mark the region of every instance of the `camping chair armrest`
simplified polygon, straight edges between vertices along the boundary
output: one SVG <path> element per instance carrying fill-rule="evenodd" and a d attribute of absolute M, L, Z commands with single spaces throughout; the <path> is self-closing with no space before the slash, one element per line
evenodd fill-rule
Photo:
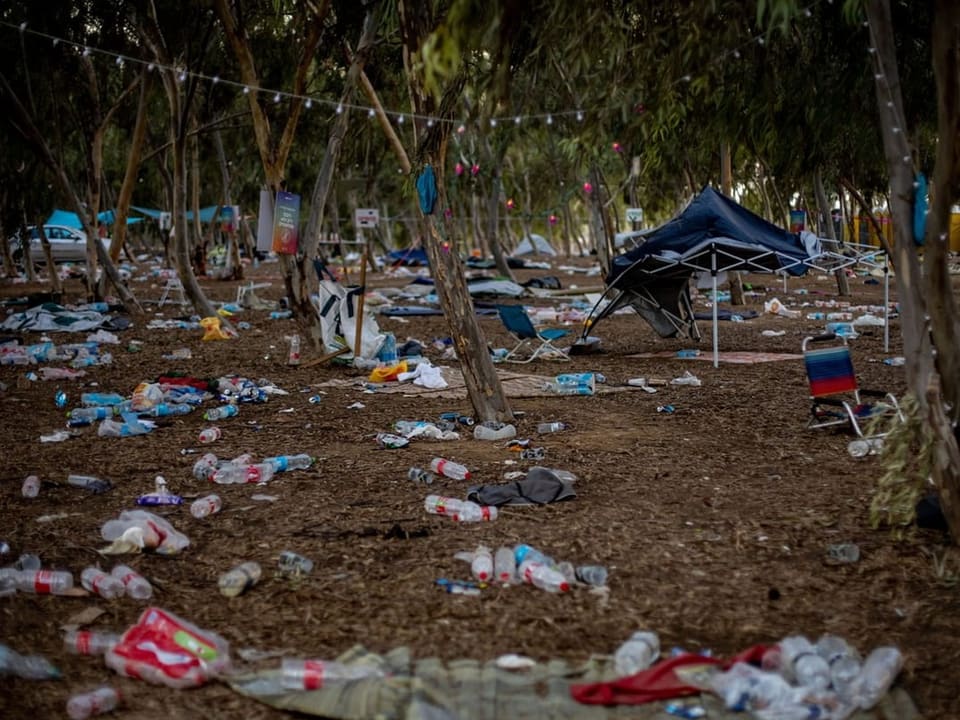
<path fill-rule="evenodd" d="M 891 396 L 888 391 L 872 389 L 865 389 L 861 388 L 859 392 L 862 395 L 879 398 Z"/>
<path fill-rule="evenodd" d="M 834 332 L 826 333 L 808 338 L 808 341 L 813 343 L 820 342 L 835 340 L 837 336 Z"/>

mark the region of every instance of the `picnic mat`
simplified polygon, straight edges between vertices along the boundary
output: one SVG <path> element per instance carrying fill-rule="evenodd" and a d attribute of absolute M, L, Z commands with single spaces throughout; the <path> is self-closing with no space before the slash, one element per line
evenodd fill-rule
<path fill-rule="evenodd" d="M 614 720 L 621 717 L 636 720 L 659 720 L 670 717 L 661 701 L 637 705 L 581 704 L 574 699 L 571 689 L 575 684 L 609 681 L 614 678 L 612 656 L 594 655 L 584 664 L 570 664 L 558 658 L 533 663 L 521 670 L 510 670 L 495 661 L 464 659 L 445 661 L 435 657 L 416 658 L 407 647 L 396 648 L 382 656 L 357 645 L 336 659 L 342 665 L 374 673 L 361 680 L 325 683 L 312 690 L 289 690 L 280 685 L 280 671 L 276 669 L 233 675 L 225 679 L 236 692 L 270 706 L 311 716 L 344 720 L 493 720 L 508 718 L 519 720 Z M 907 693 L 897 686 L 873 710 L 856 712 L 850 720 L 917 720 L 919 714 Z M 706 717 L 722 720 L 745 720 L 749 715 L 728 711 L 718 697 L 706 692 L 689 699 L 706 710 Z"/>
<path fill-rule="evenodd" d="M 753 351 L 720 351 L 718 355 L 721 362 L 740 364 L 751 364 L 755 363 L 802 359 L 804 355 L 795 353 L 776 353 Z M 661 351 L 628 355 L 627 358 L 677 358 L 676 351 Z M 713 361 L 713 351 L 705 350 L 699 355 L 682 359 Z"/>
<path fill-rule="evenodd" d="M 401 394 L 405 396 L 429 396 L 450 399 L 458 399 L 467 397 L 466 385 L 461 371 L 455 368 L 442 367 L 442 374 L 449 386 L 441 389 L 433 389 L 415 385 L 410 382 L 394 382 L 368 385 L 378 393 L 387 394 Z M 506 396 L 515 398 L 526 397 L 548 397 L 557 395 L 545 388 L 556 376 L 536 375 L 497 369 L 497 373 Z M 357 379 L 332 379 L 317 385 L 320 387 L 343 387 L 357 385 Z M 596 384 L 595 395 L 633 390 L 637 388 Z"/>

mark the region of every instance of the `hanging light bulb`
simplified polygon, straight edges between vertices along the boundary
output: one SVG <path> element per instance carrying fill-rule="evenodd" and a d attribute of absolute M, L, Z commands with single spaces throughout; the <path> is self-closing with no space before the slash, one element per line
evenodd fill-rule
<path fill-rule="evenodd" d="M 216 75 L 212 77 L 212 83 L 214 84 L 218 84 L 220 80 L 220 79 L 218 75 Z"/>
<path fill-rule="evenodd" d="M 471 166 L 471 173 L 474 177 L 478 175 L 480 171 L 480 166 L 476 163 Z"/>
<path fill-rule="evenodd" d="M 518 114 L 516 117 L 515 115 L 514 121 L 515 125 L 519 126 L 521 123 L 521 118 Z"/>
<path fill-rule="evenodd" d="M 155 68 L 155 67 L 154 63 L 149 63 L 147 67 L 148 71 L 152 72 Z"/>
<path fill-rule="evenodd" d="M 549 225 L 554 226 L 557 224 L 558 220 L 557 216 L 554 214 L 550 214 L 548 218 L 548 221 Z"/>
<path fill-rule="evenodd" d="M 248 86 L 244 86 L 243 89 L 243 94 L 247 95 L 250 93 L 250 89 Z"/>
<path fill-rule="evenodd" d="M 548 125 L 552 125 L 553 123 L 553 119 L 552 115 L 547 115 L 546 120 L 546 124 Z"/>
<path fill-rule="evenodd" d="M 584 191 L 587 195 L 591 194 L 593 190 L 593 185 L 589 182 L 584 182 L 582 187 Z"/>
<path fill-rule="evenodd" d="M 462 135 L 464 134 L 466 129 L 464 125 L 462 124 L 460 125 L 459 125 L 456 131 L 458 135 Z"/>
<path fill-rule="evenodd" d="M 343 107 L 342 103 L 338 103 L 337 107 L 336 108 L 336 114 L 340 115 L 341 114 L 343 113 Z"/>
<path fill-rule="evenodd" d="M 27 21 L 26 23 L 25 21 L 20 24 L 19 29 L 21 33 L 25 31 L 27 27 Z"/>
<path fill-rule="evenodd" d="M 311 98 L 307 98 L 305 102 L 305 106 L 308 110 L 312 108 L 312 100 Z"/>
<path fill-rule="evenodd" d="M 118 56 L 115 61 L 115 62 L 117 66 L 122 68 L 124 65 L 124 60 L 122 56 Z"/>
<path fill-rule="evenodd" d="M 584 113 L 580 110 L 578 110 L 576 114 L 576 118 L 578 122 L 582 122 L 584 118 Z"/>
<path fill-rule="evenodd" d="M 515 207 L 515 201 L 511 198 L 506 201 L 506 208 L 509 210 L 513 210 Z"/>
<path fill-rule="evenodd" d="M 497 126 L 497 119 L 495 118 L 491 118 L 490 121 L 490 125 L 493 129 L 494 128 Z"/>
<path fill-rule="evenodd" d="M 275 94 L 273 99 L 274 103 L 279 103 L 281 98 L 280 94 L 279 92 Z"/>
<path fill-rule="evenodd" d="M 405 118 L 403 114 L 399 115 L 397 119 L 397 123 L 401 125 L 405 123 Z"/>
<path fill-rule="evenodd" d="M 371 107 L 368 111 L 368 117 L 371 118 L 371 119 L 375 117 L 375 110 L 372 108 Z"/>
<path fill-rule="evenodd" d="M 187 73 L 185 71 L 181 71 L 178 76 L 178 80 L 181 82 L 185 81 L 187 77 Z"/>
<path fill-rule="evenodd" d="M 618 154 L 623 152 L 623 148 L 621 144 L 620 143 L 616 141 L 612 143 L 612 148 L 614 152 L 618 153 Z"/>
<path fill-rule="evenodd" d="M 433 127 L 435 122 L 433 118 L 428 118 L 428 119 L 426 124 L 428 128 L 432 128 Z"/>
<path fill-rule="evenodd" d="M 82 54 L 85 58 L 89 56 L 91 52 L 89 47 L 84 47 Z"/>
<path fill-rule="evenodd" d="M 687 74 L 681 77 L 681 79 L 682 81 L 686 82 L 690 82 L 691 80 L 691 75 Z"/>

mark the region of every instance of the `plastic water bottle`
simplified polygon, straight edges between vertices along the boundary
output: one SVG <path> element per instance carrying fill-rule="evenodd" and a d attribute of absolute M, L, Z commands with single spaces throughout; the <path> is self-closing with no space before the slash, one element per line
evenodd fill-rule
<path fill-rule="evenodd" d="M 377 356 L 380 361 L 387 365 L 392 365 L 396 364 L 398 360 L 398 356 L 396 339 L 393 333 L 386 333 L 382 344 Z"/>
<path fill-rule="evenodd" d="M 829 666 L 825 660 L 817 654 L 815 649 L 808 639 L 802 636 L 793 636 L 784 639 L 779 643 L 785 667 L 791 670 L 797 684 L 810 689 L 825 690 L 829 688 L 831 680 Z"/>
<path fill-rule="evenodd" d="M 192 472 L 196 479 L 204 481 L 210 479 L 213 473 L 218 468 L 218 459 L 216 455 L 212 453 L 206 453 L 195 461 Z"/>
<path fill-rule="evenodd" d="M 10 675 L 29 680 L 39 680 L 56 679 L 61 677 L 61 672 L 45 658 L 38 655 L 22 655 L 6 645 L 0 643 L 0 677 Z"/>
<path fill-rule="evenodd" d="M 383 672 L 374 667 L 349 665 L 343 663 L 309 659 L 284 658 L 281 663 L 281 683 L 284 688 L 294 690 L 316 690 L 333 683 L 383 677 Z"/>
<path fill-rule="evenodd" d="M 118 707 L 121 701 L 121 697 L 118 691 L 108 686 L 102 686 L 92 691 L 72 696 L 67 703 L 67 713 L 71 720 L 82 720 L 99 715 L 111 712 Z"/>
<path fill-rule="evenodd" d="M 516 578 L 516 561 L 514 552 L 512 548 L 505 546 L 501 546 L 496 552 L 494 556 L 494 576 L 497 582 L 507 584 L 515 582 Z"/>
<path fill-rule="evenodd" d="M 85 407 L 95 407 L 114 406 L 123 404 L 126 399 L 121 395 L 114 393 L 81 393 L 81 405 Z"/>
<path fill-rule="evenodd" d="M 24 479 L 21 490 L 22 496 L 28 498 L 36 498 L 39 494 L 41 483 L 39 477 L 35 475 L 29 475 Z"/>
<path fill-rule="evenodd" d="M 473 554 L 473 558 L 471 562 L 471 572 L 476 579 L 481 582 L 487 582 L 492 579 L 494 570 L 494 558 L 489 548 L 483 545 L 479 545 Z"/>
<path fill-rule="evenodd" d="M 314 458 L 307 454 L 301 453 L 293 455 L 284 455 L 265 458 L 262 463 L 272 465 L 275 472 L 283 472 L 293 470 L 297 470 L 308 469 L 314 463 Z"/>
<path fill-rule="evenodd" d="M 270 481 L 274 474 L 274 468 L 272 464 L 266 463 L 239 465 L 230 463 L 216 469 L 210 476 L 210 481 L 221 484 L 265 483 Z"/>
<path fill-rule="evenodd" d="M 288 354 L 288 365 L 293 366 L 299 365 L 301 361 L 301 340 L 299 334 L 295 334 L 287 337 L 290 346 Z"/>
<path fill-rule="evenodd" d="M 230 597 L 238 596 L 254 586 L 261 578 L 261 566 L 255 562 L 245 562 L 220 576 L 218 583 L 221 594 Z"/>
<path fill-rule="evenodd" d="M 114 599 L 125 595 L 125 589 L 124 585 L 121 581 L 97 568 L 89 567 L 82 571 L 81 578 L 82 585 L 85 589 L 94 593 L 106 599 Z"/>
<path fill-rule="evenodd" d="M 455 462 L 441 458 L 433 458 L 430 463 L 431 470 L 448 478 L 459 480 L 471 480 L 471 474 L 469 470 L 464 466 Z"/>
<path fill-rule="evenodd" d="M 199 442 L 203 444 L 208 444 L 214 442 L 222 437 L 222 433 L 219 427 L 213 427 L 205 428 L 199 433 L 198 438 Z"/>
<path fill-rule="evenodd" d="M 618 648 L 614 654 L 614 666 L 618 676 L 623 677 L 628 676 L 649 668 L 658 657 L 660 652 L 659 638 L 655 633 L 644 631 L 634 632 L 632 636 Z"/>
<path fill-rule="evenodd" d="M 70 474 L 67 478 L 68 484 L 74 487 L 88 490 L 96 494 L 109 490 L 112 486 L 109 481 L 92 476 Z"/>
<path fill-rule="evenodd" d="M 82 655 L 102 655 L 120 642 L 120 635 L 113 633 L 84 630 L 73 630 L 67 632 L 64 637 L 64 647 L 72 653 Z"/>
<path fill-rule="evenodd" d="M 128 596 L 137 600 L 149 600 L 152 596 L 153 588 L 148 580 L 129 566 L 120 564 L 114 567 L 111 571 L 111 575 L 122 583 Z"/>
<path fill-rule="evenodd" d="M 828 663 L 830 670 L 832 687 L 841 697 L 848 698 L 852 684 L 860 674 L 862 666 L 857 652 L 842 638 L 832 635 L 823 635 L 817 642 L 815 646 L 817 653 Z"/>
<path fill-rule="evenodd" d="M 270 319 L 284 319 L 291 318 L 293 314 L 291 310 L 282 310 L 278 311 L 273 311 L 269 314 Z"/>
<path fill-rule="evenodd" d="M 278 564 L 281 574 L 294 577 L 299 577 L 304 576 L 310 573 L 314 566 L 313 561 L 304 556 L 289 550 L 285 550 L 280 552 L 278 560 Z"/>
<path fill-rule="evenodd" d="M 554 593 L 569 591 L 569 583 L 561 572 L 547 565 L 530 560 L 525 560 L 518 566 L 518 575 L 526 582 L 546 591 Z"/>
<path fill-rule="evenodd" d="M 473 502 L 435 495 L 428 495 L 424 502 L 425 509 L 428 513 L 446 516 L 457 522 L 479 522 L 496 520 L 498 516 L 498 508 L 491 506 L 481 506 Z"/>
<path fill-rule="evenodd" d="M 45 570 L 33 570 L 29 571 L 20 571 L 15 575 L 17 591 L 39 594 L 61 594 L 73 588 L 73 577 L 70 572 Z"/>
<path fill-rule="evenodd" d="M 553 568 L 557 563 L 551 557 L 546 555 L 532 546 L 525 544 L 519 544 L 514 547 L 515 561 L 518 567 L 523 563 L 527 561 L 531 561 L 546 565 Z"/>
<path fill-rule="evenodd" d="M 194 518 L 201 519 L 213 514 L 218 513 L 222 508 L 222 500 L 217 494 L 211 494 L 198 499 L 191 504 L 190 509 L 191 514 Z"/>
<path fill-rule="evenodd" d="M 112 407 L 97 406 L 99 407 L 87 407 L 75 408 L 70 411 L 68 415 L 69 419 L 73 421 L 86 421 L 91 422 L 110 418 L 114 415 L 114 411 Z"/>
<path fill-rule="evenodd" d="M 142 414 L 151 417 L 163 417 L 179 415 L 185 415 L 193 412 L 193 406 L 186 403 L 160 403 L 142 413 Z"/>
<path fill-rule="evenodd" d="M 204 414 L 203 418 L 209 422 L 217 421 L 238 415 L 239 411 L 238 407 L 236 405 L 228 404 L 207 410 Z"/>
<path fill-rule="evenodd" d="M 607 585 L 608 572 L 606 567 L 598 565 L 586 565 L 584 566 L 578 566 L 575 570 L 575 578 L 582 583 L 595 587 L 602 587 Z"/>
<path fill-rule="evenodd" d="M 860 708 L 866 710 L 872 708 L 887 693 L 903 666 L 903 656 L 896 647 L 885 646 L 874 649 L 865 660 L 859 677 L 855 680 L 851 689 L 851 700 Z"/>
<path fill-rule="evenodd" d="M 540 434 L 547 434 L 561 431 L 567 429 L 567 425 L 562 422 L 544 422 L 537 425 L 537 432 Z"/>

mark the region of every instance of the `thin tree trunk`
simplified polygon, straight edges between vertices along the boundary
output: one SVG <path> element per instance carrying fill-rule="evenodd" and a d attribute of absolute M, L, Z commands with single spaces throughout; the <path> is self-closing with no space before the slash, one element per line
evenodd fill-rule
<path fill-rule="evenodd" d="M 835 252 L 839 252 L 840 248 L 837 242 L 829 206 L 823 182 L 821 169 L 817 168 L 813 175 L 814 191 L 819 215 L 826 218 L 826 236 L 829 248 Z M 838 268 L 834 273 L 837 282 L 838 294 L 844 298 L 850 295 L 849 283 L 846 268 Z"/>

